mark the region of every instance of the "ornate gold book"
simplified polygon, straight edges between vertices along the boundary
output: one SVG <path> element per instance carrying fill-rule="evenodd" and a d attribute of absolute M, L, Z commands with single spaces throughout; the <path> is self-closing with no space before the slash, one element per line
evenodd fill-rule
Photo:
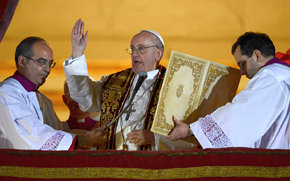
<path fill-rule="evenodd" d="M 241 75 L 239 70 L 234 68 L 211 61 L 192 56 L 182 53 L 176 51 L 172 51 L 171 55 L 162 86 L 156 111 L 151 131 L 161 135 L 167 136 L 174 126 L 172 119 L 173 114 L 178 120 L 188 123 L 191 123 L 195 121 L 200 117 L 204 117 L 205 115 L 209 114 L 219 107 L 232 100 L 236 93 L 239 83 Z"/>

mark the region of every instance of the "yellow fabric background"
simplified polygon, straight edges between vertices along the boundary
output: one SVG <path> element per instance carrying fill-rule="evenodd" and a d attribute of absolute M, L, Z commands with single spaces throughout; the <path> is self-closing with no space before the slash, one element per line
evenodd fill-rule
<path fill-rule="evenodd" d="M 198 57 L 237 67 L 230 51 L 233 43 L 237 37 L 246 31 L 255 31 L 267 33 L 274 41 L 277 51 L 286 52 L 290 44 L 290 26 L 289 22 L 290 14 L 290 0 L 209 0 L 205 1 L 193 0 L 162 0 L 158 1 L 150 0 L 140 0 L 136 1 L 126 0 L 114 0 L 110 1 L 102 0 L 61 0 L 40 1 L 36 0 L 19 1 L 19 3 L 10 25 L 0 45 L 0 81 L 13 73 L 15 69 L 14 60 L 14 54 L 17 44 L 27 36 L 39 36 L 47 40 L 54 50 L 54 58 L 57 64 L 46 83 L 41 89 L 54 102 L 57 113 L 63 121 L 68 117 L 68 111 L 62 102 L 61 96 L 63 88 L 64 75 L 61 63 L 71 54 L 70 36 L 72 27 L 78 18 L 82 18 L 85 22 L 85 29 L 89 30 L 88 46 L 85 53 L 88 59 L 89 70 L 92 77 L 98 79 L 104 74 L 109 74 L 130 67 L 130 57 L 124 49 L 129 46 L 131 37 L 141 29 L 151 29 L 159 32 L 165 40 L 165 52 L 162 62 L 166 67 L 172 49 Z M 240 86 L 241 90 L 247 82 L 247 78 L 243 78 Z"/>

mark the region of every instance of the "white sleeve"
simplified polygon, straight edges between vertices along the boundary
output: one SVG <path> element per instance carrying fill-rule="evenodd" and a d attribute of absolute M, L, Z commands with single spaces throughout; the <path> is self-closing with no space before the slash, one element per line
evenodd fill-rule
<path fill-rule="evenodd" d="M 271 144 L 275 144 L 278 138 L 281 140 L 284 139 L 280 134 L 287 131 L 282 131 L 289 120 L 287 120 L 287 110 L 289 107 L 289 89 L 285 88 L 282 88 L 283 83 L 279 82 L 275 77 L 270 75 L 266 72 L 260 72 L 248 83 L 247 87 L 236 96 L 231 103 L 227 103 L 226 105 L 219 108 L 211 114 L 203 118 L 201 118 L 190 126 L 195 136 L 201 144 L 203 148 L 213 147 L 217 148 L 224 147 L 253 147 L 272 148 Z M 268 140 L 265 142 L 260 142 L 263 137 Z M 270 136 L 264 136 L 268 132 Z M 288 93 L 284 94 L 286 90 Z"/>
<path fill-rule="evenodd" d="M 71 98 L 77 102 L 78 102 L 79 106 L 82 111 L 96 112 L 100 112 L 101 110 L 101 104 L 103 81 L 98 81 L 96 82 L 90 79 L 87 66 L 85 55 L 83 53 L 83 55 L 74 59 L 71 59 L 71 57 L 64 62 L 63 65 L 64 70 L 69 90 Z"/>
<path fill-rule="evenodd" d="M 49 126 L 43 123 L 38 114 L 38 110 L 33 110 L 31 106 L 27 106 L 33 101 L 37 101 L 35 96 L 35 100 L 25 99 L 19 96 L 19 98 L 11 97 L 0 93 L 0 114 L 1 112 L 0 121 L 0 138 L 1 140 L 0 144 L 0 148 L 22 149 L 45 150 L 67 150 L 71 145 L 74 138 L 74 135 L 61 131 L 55 130 Z"/>
<path fill-rule="evenodd" d="M 190 123 L 190 128 L 194 134 L 195 137 L 198 141 L 202 147 L 202 148 L 206 149 L 204 148 L 213 148 L 213 146 L 206 136 L 201 129 L 198 123 L 198 121 L 195 122 L 191 124 Z"/>

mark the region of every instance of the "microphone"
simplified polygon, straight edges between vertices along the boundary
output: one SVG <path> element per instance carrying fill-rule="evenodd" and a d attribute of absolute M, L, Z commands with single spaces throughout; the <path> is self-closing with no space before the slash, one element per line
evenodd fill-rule
<path fill-rule="evenodd" d="M 147 77 L 147 73 L 145 72 L 140 72 L 139 75 L 139 77 L 134 89 L 132 95 L 131 100 L 132 98 L 131 102 L 135 96 L 137 92 L 140 88 L 142 84 Z"/>
<path fill-rule="evenodd" d="M 147 77 L 147 73 L 145 72 L 140 72 L 139 75 L 139 77 L 136 84 L 131 97 L 129 102 L 125 108 L 115 117 L 115 119 L 108 124 L 107 123 L 106 128 L 109 128 L 123 113 L 127 111 L 133 100 L 137 92 L 140 88 L 142 84 Z"/>

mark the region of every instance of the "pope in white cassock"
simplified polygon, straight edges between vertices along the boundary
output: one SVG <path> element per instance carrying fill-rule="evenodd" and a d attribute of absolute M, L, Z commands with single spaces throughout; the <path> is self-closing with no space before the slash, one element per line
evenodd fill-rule
<path fill-rule="evenodd" d="M 150 30 L 144 30 L 135 35 L 132 39 L 130 47 L 126 49 L 131 56 L 132 62 L 132 68 L 127 69 L 110 75 L 106 77 L 103 77 L 101 81 L 92 81 L 89 77 L 84 51 L 86 47 L 88 32 L 84 33 L 84 23 L 78 19 L 72 31 L 72 56 L 63 63 L 63 65 L 71 98 L 77 102 L 82 111 L 97 112 L 101 112 L 100 125 L 103 126 L 110 124 L 119 113 L 124 112 L 120 118 L 109 127 L 107 137 L 103 138 L 102 146 L 98 146 L 99 149 L 136 150 L 159 150 L 163 149 L 168 150 L 192 148 L 192 144 L 182 141 L 175 142 L 169 141 L 166 137 L 155 134 L 150 131 L 153 120 L 164 75 L 166 69 L 159 64 L 164 52 L 164 42 L 161 36 L 157 32 Z M 130 104 L 130 100 L 139 77 L 139 72 L 147 72 L 147 77 L 141 85 L 141 86 Z M 128 110 L 124 111 L 128 104 Z"/>
<path fill-rule="evenodd" d="M 275 48 L 273 43 L 267 34 L 248 32 L 239 37 L 232 47 L 232 52 L 241 71 L 241 74 L 245 74 L 250 80 L 245 89 L 236 96 L 231 103 L 227 103 L 226 105 L 219 108 L 210 114 L 189 125 L 181 122 L 173 118 L 176 125 L 168 137 L 170 140 L 176 140 L 190 136 L 194 136 L 203 148 L 241 147 L 276 149 L 290 149 L 290 128 L 289 124 L 290 120 L 290 68 L 288 64 L 275 57 Z"/>

